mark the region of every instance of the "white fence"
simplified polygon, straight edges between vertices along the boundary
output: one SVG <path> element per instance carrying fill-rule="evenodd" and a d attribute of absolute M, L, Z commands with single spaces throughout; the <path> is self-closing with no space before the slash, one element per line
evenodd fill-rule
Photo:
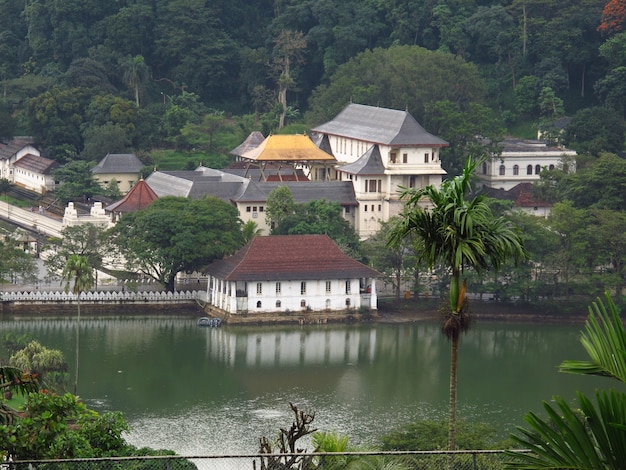
<path fill-rule="evenodd" d="M 127 291 L 122 292 L 116 291 L 107 291 L 105 292 L 85 292 L 80 294 L 80 301 L 87 303 L 131 303 L 135 302 L 160 303 L 185 303 L 195 301 L 206 301 L 206 291 L 186 291 L 174 292 L 152 291 L 137 292 Z M 77 298 L 76 294 L 59 291 L 52 292 L 36 291 L 32 292 L 4 292 L 0 293 L 0 299 L 3 301 L 27 303 L 64 302 L 74 302 Z"/>

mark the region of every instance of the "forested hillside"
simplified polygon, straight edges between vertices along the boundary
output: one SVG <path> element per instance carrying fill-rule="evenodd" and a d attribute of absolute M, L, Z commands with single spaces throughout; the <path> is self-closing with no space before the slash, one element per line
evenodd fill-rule
<path fill-rule="evenodd" d="M 209 155 L 222 155 L 255 128 L 267 133 L 294 122 L 312 126 L 332 116 L 350 101 L 408 109 L 429 129 L 453 143 L 446 165 L 453 169 L 463 153 L 469 151 L 477 134 L 495 137 L 507 132 L 531 134 L 537 126 L 585 108 L 608 107 L 614 118 L 623 119 L 626 93 L 626 33 L 622 32 L 625 0 L 479 0 L 79 0 L 0 0 L 0 77 L 2 81 L 0 132 L 4 138 L 19 134 L 31 134 L 51 157 L 63 163 L 78 158 L 89 161 L 102 157 L 102 152 L 132 149 L 139 152 L 156 148 L 201 149 Z"/>

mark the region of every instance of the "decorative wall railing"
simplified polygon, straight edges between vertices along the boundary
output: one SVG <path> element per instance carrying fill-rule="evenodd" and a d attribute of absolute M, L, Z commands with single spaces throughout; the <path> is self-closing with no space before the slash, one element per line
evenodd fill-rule
<path fill-rule="evenodd" d="M 182 303 L 196 301 L 205 301 L 206 297 L 206 291 L 184 291 L 174 292 L 152 291 L 137 292 L 127 291 L 122 292 L 118 291 L 101 291 L 97 292 L 84 292 L 80 294 L 80 301 L 87 303 L 118 303 L 137 302 L 160 303 Z M 40 291 L 33 291 L 29 292 L 0 292 L 0 301 L 31 303 L 60 302 L 74 302 L 78 299 L 76 294 L 59 291 L 52 292 Z"/>

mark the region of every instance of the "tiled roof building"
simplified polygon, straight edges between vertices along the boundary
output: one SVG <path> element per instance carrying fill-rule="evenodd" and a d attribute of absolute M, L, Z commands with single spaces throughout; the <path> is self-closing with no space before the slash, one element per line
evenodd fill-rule
<path fill-rule="evenodd" d="M 290 236 L 278 236 L 256 237 L 234 255 L 228 258 L 214 262 L 205 269 L 209 276 L 208 298 L 211 305 L 228 313 L 253 313 L 310 310 L 314 311 L 349 310 L 361 308 L 377 309 L 376 280 L 381 274 L 344 254 L 327 235 L 294 235 Z"/>

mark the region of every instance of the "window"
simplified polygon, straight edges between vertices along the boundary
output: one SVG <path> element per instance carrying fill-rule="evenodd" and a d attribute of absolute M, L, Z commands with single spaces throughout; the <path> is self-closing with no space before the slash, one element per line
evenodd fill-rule
<path fill-rule="evenodd" d="M 276 303 L 276 308 L 280 308 L 281 306 L 282 305 L 280 300 L 277 300 Z"/>
<path fill-rule="evenodd" d="M 257 212 L 257 206 L 253 206 L 252 210 L 253 212 Z"/>
<path fill-rule="evenodd" d="M 535 168 L 535 174 L 540 174 L 541 168 L 541 166 L 540 165 L 536 165 Z"/>
<path fill-rule="evenodd" d="M 256 306 L 257 308 L 261 308 L 262 307 L 262 303 L 261 301 L 257 301 Z"/>
<path fill-rule="evenodd" d="M 364 211 L 367 212 L 368 210 L 368 206 L 366 205 L 364 205 Z"/>
<path fill-rule="evenodd" d="M 350 294 L 351 290 L 351 282 L 350 280 L 346 280 L 345 283 L 345 292 L 346 294 Z"/>
<path fill-rule="evenodd" d="M 429 153 L 425 153 L 424 156 L 424 163 L 429 163 L 430 159 L 430 157 Z"/>
<path fill-rule="evenodd" d="M 247 206 L 246 208 L 246 212 L 251 212 L 251 206 Z"/>
<path fill-rule="evenodd" d="M 408 155 L 407 153 L 403 153 L 403 163 L 408 163 Z"/>
<path fill-rule="evenodd" d="M 528 165 L 527 168 L 527 175 L 532 175 L 532 165 Z"/>
<path fill-rule="evenodd" d="M 326 281 L 325 286 L 325 292 L 327 293 L 331 293 L 331 281 Z"/>
<path fill-rule="evenodd" d="M 373 203 L 371 206 L 371 211 L 374 212 L 375 208 L 374 210 L 375 207 Z"/>
<path fill-rule="evenodd" d="M 513 175 L 519 175 L 519 165 L 514 165 L 513 170 Z"/>
<path fill-rule="evenodd" d="M 345 300 L 346 307 L 350 307 L 351 303 L 350 298 L 346 298 L 346 302 Z"/>
<path fill-rule="evenodd" d="M 487 174 L 487 164 L 488 163 L 484 162 L 482 164 L 482 174 Z"/>
<path fill-rule="evenodd" d="M 378 208 L 379 213 L 382 209 L 382 207 L 379 203 Z"/>
<path fill-rule="evenodd" d="M 264 208 L 263 206 L 259 206 L 259 212 L 264 212 Z"/>
<path fill-rule="evenodd" d="M 280 282 L 276 282 L 275 289 L 276 294 L 279 295 L 281 294 L 281 284 Z"/>
<path fill-rule="evenodd" d="M 549 170 L 551 171 L 555 169 L 555 167 L 552 163 L 550 166 L 549 164 Z"/>
<path fill-rule="evenodd" d="M 260 282 L 256 284 L 256 291 L 257 295 L 261 295 L 262 293 L 262 282 L 261 284 Z"/>
<path fill-rule="evenodd" d="M 302 299 L 304 300 L 301 300 L 300 306 L 303 308 L 307 307 L 306 306 L 306 300 Z"/>
<path fill-rule="evenodd" d="M 395 164 L 397 159 L 397 154 L 395 152 L 391 152 L 389 155 L 389 157 L 390 163 Z"/>
<path fill-rule="evenodd" d="M 505 175 L 505 165 L 500 165 L 499 170 L 499 175 L 501 176 Z"/>
<path fill-rule="evenodd" d="M 348 214 L 350 213 L 350 208 L 351 207 L 347 206 L 345 208 L 345 213 Z"/>
<path fill-rule="evenodd" d="M 415 186 L 415 176 L 411 176 L 409 180 L 409 186 L 410 188 L 414 188 Z"/>
<path fill-rule="evenodd" d="M 377 192 L 377 180 L 369 180 L 369 192 Z"/>
<path fill-rule="evenodd" d="M 301 283 L 301 295 L 302 295 L 306 294 L 306 283 L 307 282 L 303 281 Z"/>

